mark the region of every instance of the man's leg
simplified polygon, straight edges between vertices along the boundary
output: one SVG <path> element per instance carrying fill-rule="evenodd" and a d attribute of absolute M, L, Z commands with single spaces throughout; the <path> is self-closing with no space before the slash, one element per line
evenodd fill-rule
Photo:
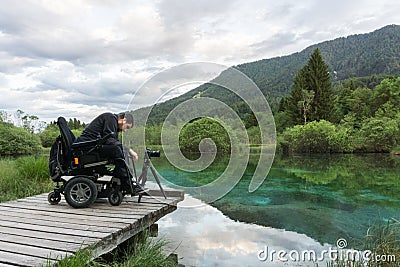
<path fill-rule="evenodd" d="M 124 155 L 122 150 L 122 146 L 108 145 L 103 145 L 102 149 L 101 150 L 101 155 L 109 159 L 114 161 L 115 166 L 113 176 L 121 179 L 122 188 L 123 190 L 129 192 L 127 193 L 132 193 L 131 181 L 129 175 L 124 159 Z"/>

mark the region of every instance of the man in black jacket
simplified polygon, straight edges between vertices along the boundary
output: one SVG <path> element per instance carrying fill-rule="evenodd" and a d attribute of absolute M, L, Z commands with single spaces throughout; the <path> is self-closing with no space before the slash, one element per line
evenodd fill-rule
<path fill-rule="evenodd" d="M 133 116 L 129 113 L 121 113 L 117 114 L 107 113 L 103 113 L 94 119 L 84 130 L 81 135 L 77 138 L 75 142 L 91 141 L 107 135 L 111 133 L 112 134 L 103 145 L 100 151 L 101 156 L 115 161 L 114 176 L 121 179 L 122 189 L 128 193 L 133 194 L 130 179 L 129 179 L 127 167 L 124 161 L 114 159 L 124 159 L 124 148 L 128 150 L 129 155 L 136 161 L 138 160 L 138 154 L 132 149 L 122 146 L 118 139 L 118 132 L 124 132 L 133 127 Z"/>

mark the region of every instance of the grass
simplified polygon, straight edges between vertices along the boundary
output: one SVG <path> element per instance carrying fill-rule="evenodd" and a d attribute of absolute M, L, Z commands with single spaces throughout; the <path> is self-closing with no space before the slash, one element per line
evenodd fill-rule
<path fill-rule="evenodd" d="M 358 261 L 353 261 L 339 260 L 335 262 L 331 262 L 326 265 L 329 267 L 362 267 L 366 266 L 371 267 L 396 267 L 400 266 L 400 221 L 393 219 L 385 222 L 381 218 L 377 223 L 369 228 L 366 235 L 357 246 L 359 251 L 371 251 L 371 256 L 369 256 L 370 260 L 366 263 Z"/>
<path fill-rule="evenodd" d="M 49 177 L 48 166 L 48 157 L 42 156 L 37 157 L 31 156 L 21 157 L 16 159 L 8 158 L 0 160 L 0 202 L 8 201 L 46 192 L 49 192 L 54 186 L 54 184 Z"/>
<path fill-rule="evenodd" d="M 124 250 L 115 251 L 112 261 L 107 262 L 100 259 L 92 260 L 92 252 L 89 250 L 78 251 L 74 256 L 60 260 L 57 265 L 59 267 L 129 267 L 152 267 L 156 266 L 165 267 L 175 267 L 179 265 L 167 257 L 162 250 L 166 243 L 165 241 L 152 239 L 146 234 L 136 236 L 131 244 Z M 52 266 L 49 262 L 46 267 Z"/>

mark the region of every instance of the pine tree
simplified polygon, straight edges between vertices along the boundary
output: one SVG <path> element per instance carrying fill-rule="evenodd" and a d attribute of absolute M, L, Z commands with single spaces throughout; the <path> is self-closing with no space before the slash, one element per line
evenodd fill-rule
<path fill-rule="evenodd" d="M 307 65 L 306 78 L 307 90 L 314 91 L 314 100 L 313 100 L 311 113 L 310 120 L 322 120 L 333 121 L 335 112 L 334 111 L 334 104 L 335 98 L 333 92 L 327 65 L 326 65 L 318 48 L 314 50 L 314 51 L 309 60 Z"/>
<path fill-rule="evenodd" d="M 286 111 L 291 119 L 293 124 L 302 124 L 308 121 L 319 120 L 335 121 L 335 115 L 334 104 L 335 98 L 333 92 L 328 69 L 322 57 L 318 48 L 315 49 L 308 62 L 298 73 L 295 78 L 292 92 L 287 100 Z"/>
<path fill-rule="evenodd" d="M 306 65 L 303 69 L 299 70 L 297 76 L 295 77 L 294 84 L 293 88 L 289 97 L 287 100 L 286 105 L 286 109 L 287 113 L 291 119 L 292 123 L 295 125 L 302 124 L 303 122 L 304 115 L 300 105 L 299 104 L 303 102 L 304 100 L 304 95 L 303 91 L 308 89 L 307 88 L 306 79 L 305 75 L 306 71 Z"/>

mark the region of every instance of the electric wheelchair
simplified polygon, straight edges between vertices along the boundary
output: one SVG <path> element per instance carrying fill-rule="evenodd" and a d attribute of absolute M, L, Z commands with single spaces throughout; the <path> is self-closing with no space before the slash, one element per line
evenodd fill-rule
<path fill-rule="evenodd" d="M 121 180 L 113 176 L 113 164 L 118 160 L 124 161 L 127 166 L 126 170 L 130 181 L 132 181 L 133 175 L 124 158 L 110 160 L 101 156 L 99 150 L 101 147 L 112 134 L 103 137 L 99 137 L 98 140 L 75 143 L 75 136 L 69 128 L 64 117 L 58 117 L 57 124 L 60 131 L 60 135 L 56 139 L 51 148 L 49 162 L 50 177 L 56 184 L 54 190 L 48 194 L 48 199 L 49 203 L 55 205 L 59 203 L 63 194 L 67 203 L 74 208 L 84 208 L 89 206 L 98 198 L 108 198 L 109 203 L 114 206 L 120 205 L 126 192 L 121 185 Z M 134 192 L 134 182 L 130 182 L 131 189 L 130 193 Z"/>

